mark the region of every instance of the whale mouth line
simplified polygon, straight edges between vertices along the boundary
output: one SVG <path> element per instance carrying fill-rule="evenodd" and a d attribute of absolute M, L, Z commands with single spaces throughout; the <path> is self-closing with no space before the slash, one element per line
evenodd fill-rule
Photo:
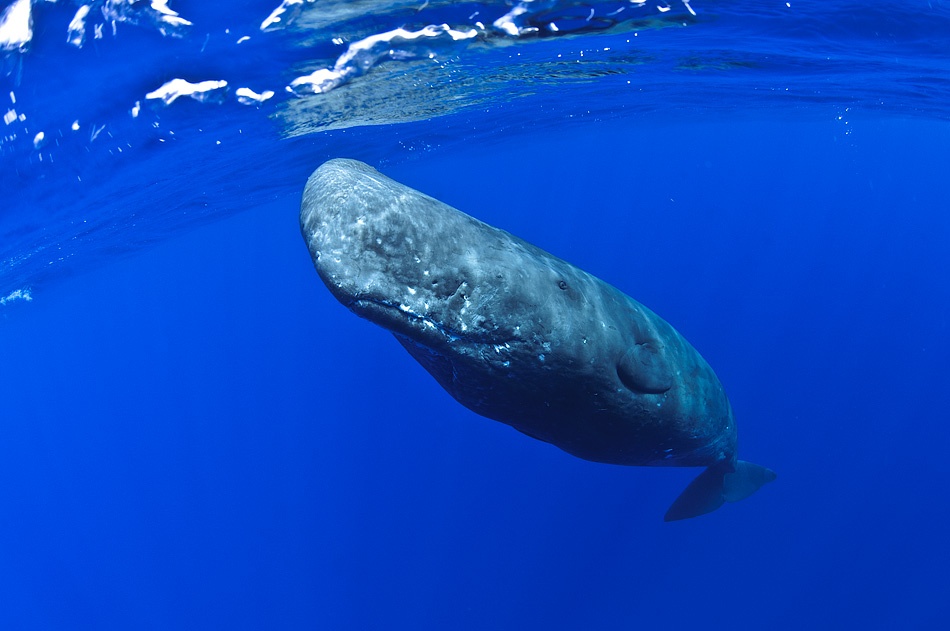
<path fill-rule="evenodd" d="M 378 307 L 388 311 L 394 311 L 408 321 L 420 323 L 424 330 L 440 333 L 447 342 L 452 343 L 463 341 L 468 344 L 481 344 L 500 347 L 515 341 L 514 339 L 498 341 L 485 333 L 461 332 L 447 326 L 438 320 L 428 315 L 415 312 L 412 308 L 405 304 L 389 300 L 366 297 L 359 297 L 346 304 L 348 308 L 364 309 L 370 306 Z M 418 328 L 413 332 L 418 333 Z"/>
<path fill-rule="evenodd" d="M 464 338 L 461 334 L 444 325 L 430 316 L 415 312 L 407 305 L 393 301 L 366 297 L 361 297 L 353 300 L 347 307 L 351 308 L 355 307 L 364 309 L 370 306 L 380 307 L 387 311 L 396 312 L 409 321 L 414 321 L 435 332 L 441 333 L 448 342 L 455 342 Z"/>

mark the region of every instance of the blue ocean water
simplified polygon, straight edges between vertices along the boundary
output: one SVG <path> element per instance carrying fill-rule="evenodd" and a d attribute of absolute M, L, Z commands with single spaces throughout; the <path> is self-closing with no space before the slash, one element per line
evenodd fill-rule
<path fill-rule="evenodd" d="M 819 2 L 407 2 L 177 2 L 105 0 L 83 2 L 3 2 L 0 172 L 0 629 L 207 628 L 295 629 L 940 628 L 950 614 L 947 389 L 950 343 L 950 151 L 950 5 L 932 0 L 900 3 Z M 780 477 L 751 498 L 690 521 L 663 523 L 662 514 L 697 472 L 691 469 L 615 467 L 582 461 L 460 407 L 384 331 L 349 314 L 321 285 L 299 233 L 297 214 L 305 178 L 323 161 L 340 155 L 365 160 L 386 174 L 593 272 L 652 308 L 686 336 L 718 372 L 736 412 L 742 457 L 773 468 Z"/>

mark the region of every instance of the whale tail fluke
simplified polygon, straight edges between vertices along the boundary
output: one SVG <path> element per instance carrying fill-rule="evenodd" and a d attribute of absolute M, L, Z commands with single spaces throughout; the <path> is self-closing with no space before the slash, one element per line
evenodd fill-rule
<path fill-rule="evenodd" d="M 733 468 L 729 463 L 722 463 L 709 467 L 692 481 L 671 506 L 664 517 L 665 521 L 672 521 L 690 518 L 711 512 L 720 507 L 725 501 L 734 502 L 741 500 L 751 495 L 763 485 L 775 479 L 777 475 L 769 469 L 749 462 L 738 460 Z"/>

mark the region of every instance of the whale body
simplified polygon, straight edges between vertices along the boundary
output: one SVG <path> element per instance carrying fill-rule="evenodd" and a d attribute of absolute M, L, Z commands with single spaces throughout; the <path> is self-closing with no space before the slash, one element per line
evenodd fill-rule
<path fill-rule="evenodd" d="M 725 502 L 743 499 L 776 476 L 770 469 L 736 459 L 736 421 L 722 385 L 707 362 L 670 324 L 618 289 L 529 243 L 384 176 L 370 166 L 354 160 L 336 159 L 324 163 L 310 176 L 302 198 L 300 226 L 318 274 L 335 297 L 356 314 L 391 331 L 407 351 L 463 406 L 586 460 L 622 465 L 707 467 L 670 506 L 665 520 L 684 519 L 713 511 Z"/>

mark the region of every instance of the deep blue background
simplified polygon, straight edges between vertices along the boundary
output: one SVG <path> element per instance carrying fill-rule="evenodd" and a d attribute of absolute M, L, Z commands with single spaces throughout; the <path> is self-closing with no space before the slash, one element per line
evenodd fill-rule
<path fill-rule="evenodd" d="M 30 303 L 12 303 L 0 311 L 2 414 L 0 442 L 0 628 L 51 628 L 410 628 L 936 628 L 950 616 L 947 392 L 950 345 L 950 191 L 946 186 L 950 129 L 944 122 L 898 119 L 772 120 L 618 121 L 570 126 L 558 133 L 438 151 L 383 167 L 384 172 L 596 273 L 651 307 L 684 333 L 717 370 L 737 410 L 741 457 L 776 469 L 779 479 L 751 498 L 698 519 L 665 525 L 661 516 L 696 471 L 623 468 L 584 462 L 469 412 L 450 399 L 386 332 L 352 316 L 321 286 L 297 229 L 298 192 L 48 287 Z"/>

